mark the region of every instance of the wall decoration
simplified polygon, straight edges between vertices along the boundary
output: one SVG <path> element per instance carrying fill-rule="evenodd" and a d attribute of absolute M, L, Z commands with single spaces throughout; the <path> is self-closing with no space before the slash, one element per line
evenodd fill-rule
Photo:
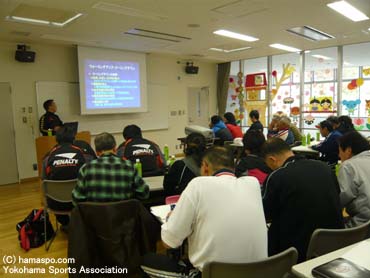
<path fill-rule="evenodd" d="M 367 121 L 366 125 L 367 129 L 369 129 L 370 131 L 370 118 L 368 118 Z"/>
<path fill-rule="evenodd" d="M 312 125 L 315 119 L 310 113 L 309 115 L 308 115 L 304 118 L 304 122 L 308 125 Z"/>
<path fill-rule="evenodd" d="M 359 99 L 355 100 L 343 100 L 342 103 L 346 108 L 347 112 L 348 110 L 348 115 L 354 115 L 355 110 L 357 109 L 359 104 L 361 103 L 361 100 Z"/>
<path fill-rule="evenodd" d="M 271 90 L 271 99 L 273 100 L 280 88 L 280 87 L 285 80 L 289 79 L 295 70 L 295 68 L 288 63 L 287 65 L 283 64 L 283 72 L 278 80 L 277 74 L 278 74 L 276 70 L 272 71 L 272 76 L 275 84 L 275 88 Z"/>
<path fill-rule="evenodd" d="M 363 78 L 357 78 L 359 79 L 355 79 L 351 80 L 351 82 L 347 84 L 347 89 L 350 90 L 354 90 L 363 85 L 364 81 Z"/>
<path fill-rule="evenodd" d="M 244 100 L 245 96 L 243 92 L 244 92 L 243 81 L 243 74 L 244 73 L 240 72 L 237 75 L 237 81 L 235 81 L 233 77 L 229 77 L 229 88 L 233 90 L 234 92 L 231 96 L 232 102 L 230 105 L 231 108 L 235 107 L 239 107 L 238 108 L 234 110 L 235 117 L 237 121 L 238 124 L 240 124 L 244 117 Z"/>
<path fill-rule="evenodd" d="M 291 107 L 290 111 L 290 115 L 295 123 L 296 121 L 297 123 L 300 113 L 300 108 L 297 106 L 293 106 L 295 107 Z"/>
<path fill-rule="evenodd" d="M 287 97 L 283 99 L 284 104 L 292 104 L 294 102 L 294 98 L 290 97 Z"/>
<path fill-rule="evenodd" d="M 246 76 L 245 87 L 248 101 L 249 100 L 259 100 L 260 98 L 260 92 L 261 90 L 265 90 L 267 86 L 266 74 L 263 72 L 261 73 L 247 74 Z"/>
<path fill-rule="evenodd" d="M 255 101 L 245 101 L 245 108 L 248 112 L 254 110 L 255 110 L 259 111 L 260 117 L 259 119 L 261 123 L 265 126 L 266 126 L 266 101 L 264 100 L 259 100 Z M 248 125 L 251 125 L 252 123 L 250 119 L 248 119 Z"/>
<path fill-rule="evenodd" d="M 333 97 L 331 96 L 323 96 L 321 97 L 311 97 L 310 100 L 309 110 L 313 112 L 325 112 L 325 111 L 329 112 L 333 112 L 334 105 L 333 102 Z"/>
<path fill-rule="evenodd" d="M 365 100 L 366 104 L 366 110 L 368 114 L 369 117 L 370 115 L 370 100 Z"/>
<path fill-rule="evenodd" d="M 370 75 L 370 68 L 366 68 L 368 69 L 363 69 L 362 71 L 365 76 Z"/>
<path fill-rule="evenodd" d="M 359 131 L 363 129 L 365 127 L 364 122 L 365 122 L 363 118 L 354 118 L 353 120 L 354 128 Z"/>

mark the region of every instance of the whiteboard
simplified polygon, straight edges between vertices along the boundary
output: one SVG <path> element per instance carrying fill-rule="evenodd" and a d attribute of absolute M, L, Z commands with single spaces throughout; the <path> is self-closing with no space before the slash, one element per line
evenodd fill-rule
<path fill-rule="evenodd" d="M 111 114 L 103 115 L 80 115 L 80 108 L 79 83 L 61 82 L 50 82 L 38 81 L 36 84 L 37 106 L 38 115 L 39 119 L 45 112 L 42 104 L 48 99 L 52 99 L 56 102 L 58 110 L 57 113 L 63 122 L 79 121 L 79 131 L 89 131 L 94 135 L 102 132 L 117 133 L 121 133 L 125 126 L 131 124 L 136 124 L 143 130 L 151 130 L 168 129 L 168 88 L 166 85 L 154 84 L 148 84 L 148 111 L 140 113 Z"/>

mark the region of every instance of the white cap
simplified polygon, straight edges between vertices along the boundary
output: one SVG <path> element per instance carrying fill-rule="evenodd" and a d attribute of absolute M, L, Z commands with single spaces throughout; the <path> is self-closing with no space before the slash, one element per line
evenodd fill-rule
<path fill-rule="evenodd" d="M 136 159 L 136 163 L 139 163 L 140 161 L 140 159 Z"/>

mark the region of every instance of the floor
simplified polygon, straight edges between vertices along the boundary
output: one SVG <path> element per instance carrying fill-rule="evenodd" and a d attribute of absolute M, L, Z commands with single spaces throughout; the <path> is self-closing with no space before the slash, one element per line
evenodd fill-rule
<path fill-rule="evenodd" d="M 53 263 L 47 264 L 27 263 L 27 259 L 32 258 L 32 260 L 39 260 L 43 258 L 48 259 L 61 259 L 66 260 L 67 256 L 67 246 L 68 242 L 67 235 L 63 232 L 59 231 L 56 236 L 49 250 L 45 250 L 44 246 L 35 249 L 31 249 L 27 252 L 20 247 L 18 239 L 18 234 L 15 227 L 17 223 L 21 221 L 30 213 L 33 208 L 42 208 L 41 199 L 41 191 L 39 181 L 18 184 L 6 185 L 0 186 L 0 277 L 9 277 L 13 278 L 22 277 L 49 277 L 68 278 L 67 267 L 67 263 L 63 262 L 59 264 Z M 45 274 L 39 274 L 9 273 L 5 273 L 4 267 L 9 266 L 8 271 L 21 271 L 27 268 L 28 270 L 33 269 L 39 271 L 45 271 Z M 158 253 L 163 253 L 164 249 L 160 241 L 157 245 Z M 5 260 L 10 260 L 10 256 L 17 261 L 13 264 L 5 264 Z M 55 217 L 51 215 L 51 221 L 55 227 Z M 62 272 L 56 274 L 56 271 Z"/>

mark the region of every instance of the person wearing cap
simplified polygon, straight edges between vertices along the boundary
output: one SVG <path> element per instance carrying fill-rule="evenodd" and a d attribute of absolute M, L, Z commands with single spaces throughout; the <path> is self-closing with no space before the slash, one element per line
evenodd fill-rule
<path fill-rule="evenodd" d="M 325 140 L 319 144 L 312 146 L 312 149 L 320 152 L 321 154 L 320 160 L 327 162 L 330 166 L 335 167 L 339 159 L 339 155 L 338 140 L 342 135 L 339 131 L 333 129 L 332 124 L 327 120 L 321 122 L 315 127 L 319 128 L 321 136 L 325 138 Z"/>

